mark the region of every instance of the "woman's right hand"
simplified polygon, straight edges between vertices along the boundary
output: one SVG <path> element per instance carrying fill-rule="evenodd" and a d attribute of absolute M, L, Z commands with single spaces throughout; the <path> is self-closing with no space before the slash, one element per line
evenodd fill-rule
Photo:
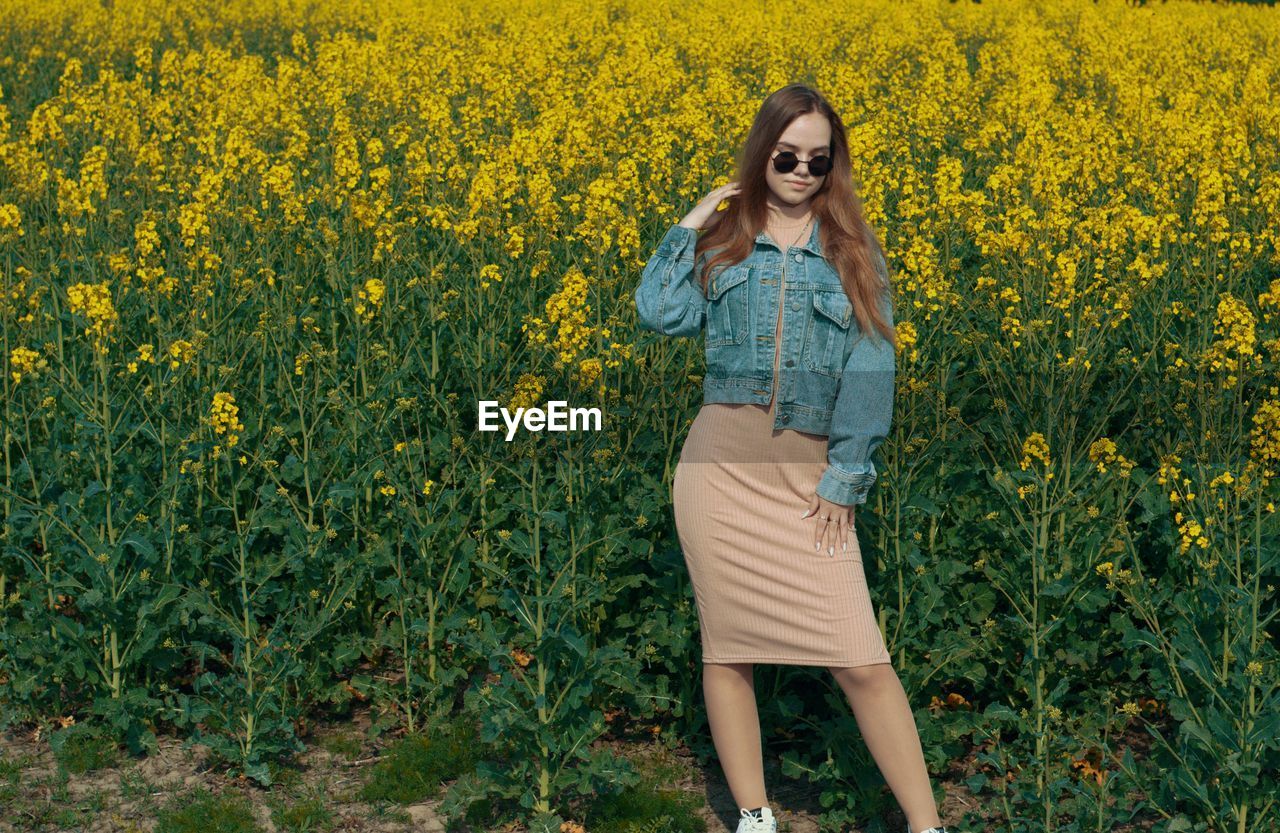
<path fill-rule="evenodd" d="M 730 182 L 711 191 L 680 221 L 680 225 L 699 231 L 714 219 L 718 220 L 716 208 L 723 200 L 734 197 L 741 191 L 737 182 Z"/>

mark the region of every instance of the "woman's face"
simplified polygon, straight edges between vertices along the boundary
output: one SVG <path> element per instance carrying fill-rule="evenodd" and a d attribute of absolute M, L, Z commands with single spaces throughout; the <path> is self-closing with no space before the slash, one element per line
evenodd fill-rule
<path fill-rule="evenodd" d="M 782 133 L 771 155 L 787 149 L 794 152 L 801 161 L 791 172 L 783 174 L 774 169 L 771 159 L 766 167 L 766 180 L 775 201 L 788 205 L 799 206 L 811 197 L 821 186 L 824 178 L 811 175 L 805 162 L 809 159 L 821 155 L 830 156 L 831 127 L 826 118 L 818 112 L 802 114 L 792 121 Z"/>

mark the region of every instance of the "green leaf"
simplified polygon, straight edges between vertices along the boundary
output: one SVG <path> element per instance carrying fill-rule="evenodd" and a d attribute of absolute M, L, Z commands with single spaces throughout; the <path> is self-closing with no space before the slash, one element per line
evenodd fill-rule
<path fill-rule="evenodd" d="M 120 540 L 120 545 L 123 550 L 123 546 L 132 546 L 138 552 L 143 555 L 154 558 L 156 554 L 156 550 L 152 544 L 144 538 L 135 533 L 129 533 Z"/>
<path fill-rule="evenodd" d="M 264 786 L 271 786 L 272 782 L 271 776 L 268 768 L 265 763 L 259 762 L 245 766 L 244 771 L 245 775 L 254 779 Z"/>
<path fill-rule="evenodd" d="M 1122 637 L 1122 647 L 1129 649 L 1145 647 L 1154 649 L 1159 652 L 1163 652 L 1163 647 L 1154 635 L 1147 631 L 1131 627 L 1126 629 Z"/>
<path fill-rule="evenodd" d="M 532 559 L 533 551 L 532 539 L 525 530 L 517 529 L 512 531 L 506 542 L 508 548 L 513 552 L 526 558 Z"/>
<path fill-rule="evenodd" d="M 940 515 L 942 511 L 938 504 L 922 493 L 917 492 L 903 505 L 907 507 L 917 508 L 921 510 L 928 516 L 935 516 Z"/>

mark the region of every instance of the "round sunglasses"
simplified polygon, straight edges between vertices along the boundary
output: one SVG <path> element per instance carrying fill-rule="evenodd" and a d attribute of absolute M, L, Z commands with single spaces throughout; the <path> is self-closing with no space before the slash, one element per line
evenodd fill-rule
<path fill-rule="evenodd" d="M 787 174 L 795 170 L 801 161 L 794 152 L 784 150 L 776 153 L 772 158 L 774 168 L 778 173 Z M 826 155 L 817 155 L 807 161 L 808 171 L 813 177 L 822 177 L 831 171 L 833 162 L 830 157 Z"/>

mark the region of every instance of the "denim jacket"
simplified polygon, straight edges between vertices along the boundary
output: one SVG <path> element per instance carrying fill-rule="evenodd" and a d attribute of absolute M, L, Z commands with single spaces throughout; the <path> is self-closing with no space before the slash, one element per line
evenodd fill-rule
<path fill-rule="evenodd" d="M 768 406 L 772 396 L 776 329 L 784 257 L 786 281 L 774 430 L 787 428 L 828 436 L 828 465 L 815 491 L 822 498 L 841 505 L 863 504 L 878 474 L 870 456 L 888 436 L 892 414 L 895 368 L 895 350 L 875 332 L 863 337 L 836 271 L 822 256 L 817 218 L 807 243 L 782 251 L 763 231 L 756 236 L 752 252 L 742 261 L 711 274 L 705 298 L 696 279 L 710 252 L 694 257 L 697 232 L 677 224 L 667 231 L 645 267 L 634 294 L 639 320 L 643 328 L 676 338 L 704 334 L 706 369 L 703 381 L 703 403 L 751 403 Z M 886 288 L 889 282 L 884 255 L 877 244 L 872 251 Z M 882 312 L 893 322 L 893 304 L 887 290 L 882 299 Z"/>

